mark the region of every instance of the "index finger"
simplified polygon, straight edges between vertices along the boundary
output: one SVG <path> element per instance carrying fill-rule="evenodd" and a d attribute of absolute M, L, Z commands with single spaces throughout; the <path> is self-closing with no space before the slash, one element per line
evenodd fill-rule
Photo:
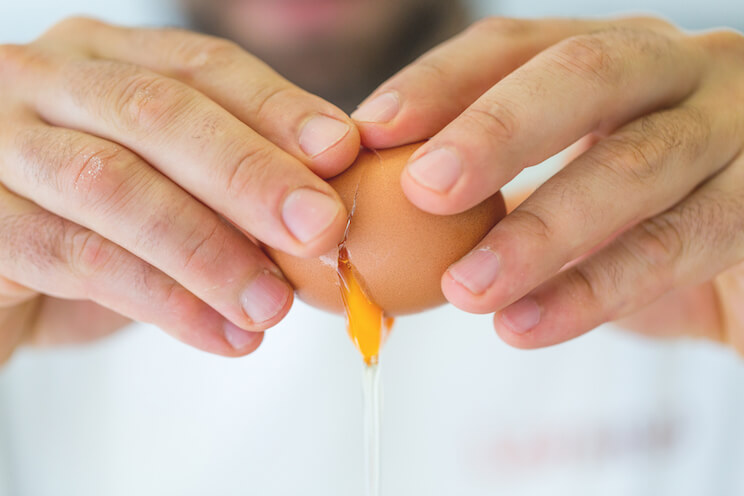
<path fill-rule="evenodd" d="M 57 126 L 81 130 L 120 144 L 133 151 L 196 198 L 266 244 L 298 256 L 310 256 L 324 253 L 340 242 L 346 223 L 345 208 L 334 189 L 299 161 L 267 140 L 200 92 L 178 81 L 132 65 L 69 56 L 26 62 L 18 77 L 22 79 L 25 99 L 46 121 Z"/>
<path fill-rule="evenodd" d="M 676 104 L 692 93 L 698 84 L 704 61 L 703 53 L 669 34 L 642 28 L 612 28 L 569 38 L 542 52 L 498 83 L 413 155 L 402 176 L 402 187 L 411 201 L 424 210 L 439 214 L 452 214 L 469 208 L 495 192 L 526 167 L 541 163 L 591 132 L 607 133 L 619 126 L 654 110 Z"/>
<path fill-rule="evenodd" d="M 378 87 L 352 114 L 360 129 L 364 145 L 373 148 L 385 148 L 427 139 L 442 129 L 495 84 L 526 62 L 537 53 L 568 37 L 598 28 L 599 22 L 568 19 L 552 19 L 530 20 L 496 17 L 479 20 L 462 33 L 425 54 Z"/>
<path fill-rule="evenodd" d="M 331 177 L 345 170 L 357 157 L 360 141 L 358 130 L 349 117 L 335 105 L 292 84 L 263 62 L 232 42 L 212 36 L 176 29 L 129 28 L 117 26 L 86 18 L 74 18 L 63 22 L 45 35 L 49 40 L 73 46 L 93 57 L 131 63 L 180 81 L 200 91 L 263 136 L 302 162 L 321 177 Z"/>

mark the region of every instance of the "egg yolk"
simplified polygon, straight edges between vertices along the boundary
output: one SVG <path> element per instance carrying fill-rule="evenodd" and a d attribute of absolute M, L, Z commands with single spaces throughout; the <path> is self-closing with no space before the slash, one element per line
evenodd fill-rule
<path fill-rule="evenodd" d="M 362 355 L 366 364 L 372 365 L 377 363 L 380 349 L 393 324 L 394 319 L 386 316 L 382 308 L 368 298 L 354 274 L 353 268 L 349 260 L 348 252 L 345 246 L 340 245 L 338 261 L 338 274 L 340 282 L 340 287 L 347 320 L 347 330 L 353 342 Z"/>

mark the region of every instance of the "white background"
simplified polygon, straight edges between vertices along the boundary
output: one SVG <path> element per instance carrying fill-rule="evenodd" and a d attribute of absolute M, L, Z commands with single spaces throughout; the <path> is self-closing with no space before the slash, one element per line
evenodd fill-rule
<path fill-rule="evenodd" d="M 475 3 L 480 15 L 494 13 L 527 17 L 557 15 L 576 16 L 606 15 L 624 12 L 651 12 L 666 17 L 687 28 L 706 28 L 719 25 L 744 28 L 744 2 L 736 0 L 686 1 L 674 0 L 608 0 L 602 1 L 582 0 L 543 1 L 517 0 L 496 1 L 480 0 Z M 3 0 L 0 4 L 0 42 L 29 40 L 57 21 L 68 15 L 85 13 L 113 21 L 129 24 L 148 24 L 173 23 L 176 11 L 168 0 L 93 1 L 89 0 Z"/>

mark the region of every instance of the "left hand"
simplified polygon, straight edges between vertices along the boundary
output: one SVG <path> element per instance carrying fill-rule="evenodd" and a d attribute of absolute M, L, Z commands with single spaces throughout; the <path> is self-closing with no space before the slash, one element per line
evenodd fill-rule
<path fill-rule="evenodd" d="M 501 221 L 469 255 L 449 268 L 442 281 L 443 292 L 454 305 L 471 312 L 497 312 L 494 320 L 497 331 L 506 342 L 521 348 L 541 347 L 571 339 L 605 322 L 632 315 L 664 294 L 708 283 L 744 259 L 744 36 L 731 30 L 720 30 L 691 35 L 657 19 L 641 18 L 595 21 L 557 19 L 530 21 L 495 18 L 483 20 L 418 60 L 378 88 L 352 116 L 358 122 L 365 146 L 382 148 L 435 136 L 413 156 L 401 179 L 404 191 L 415 205 L 434 214 L 451 214 L 465 210 L 496 192 L 525 167 L 536 165 L 583 138 L 587 149 Z M 744 326 L 735 341 L 743 347 Z"/>

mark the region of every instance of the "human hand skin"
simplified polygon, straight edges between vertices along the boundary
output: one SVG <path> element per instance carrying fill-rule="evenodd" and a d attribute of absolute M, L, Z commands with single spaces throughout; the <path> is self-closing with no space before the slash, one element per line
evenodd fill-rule
<path fill-rule="evenodd" d="M 360 127 L 363 145 L 382 148 L 434 136 L 415 154 L 400 179 L 407 197 L 421 209 L 438 214 L 458 213 L 496 192 L 519 172 L 580 141 L 583 151 L 502 220 L 471 253 L 450 267 L 441 281 L 448 300 L 463 310 L 479 313 L 496 312 L 493 325 L 505 342 L 520 348 L 539 348 L 572 339 L 610 320 L 651 334 L 703 336 L 725 342 L 744 353 L 744 275 L 741 263 L 744 256 L 744 35 L 725 29 L 690 35 L 659 19 L 635 18 L 600 21 L 552 19 L 530 21 L 496 18 L 484 20 L 428 53 L 383 84 L 352 115 Z"/>
<path fill-rule="evenodd" d="M 20 342 L 74 342 L 114 331 L 130 319 L 154 323 L 185 343 L 215 354 L 238 357 L 257 349 L 264 330 L 278 323 L 292 304 L 292 292 L 281 273 L 257 245 L 255 240 L 299 256 L 317 256 L 337 245 L 343 234 L 347 215 L 337 193 L 321 178 L 335 175 L 352 163 L 359 150 L 359 134 L 349 117 L 333 105 L 290 84 L 257 59 L 230 42 L 180 30 L 129 29 L 77 17 L 62 22 L 29 45 L 0 45 L 0 358 L 6 358 Z"/>

